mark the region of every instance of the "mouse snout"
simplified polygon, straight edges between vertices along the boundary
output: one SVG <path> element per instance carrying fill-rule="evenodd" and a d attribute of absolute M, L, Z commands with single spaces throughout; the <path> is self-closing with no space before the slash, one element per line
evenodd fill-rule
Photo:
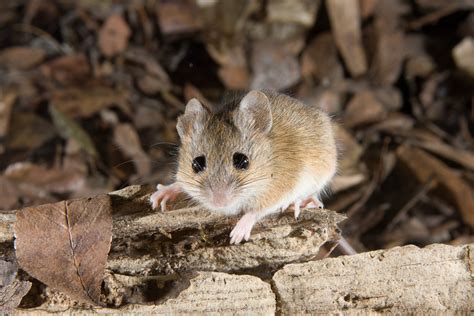
<path fill-rule="evenodd" d="M 218 188 L 213 188 L 210 193 L 212 203 L 217 207 L 224 207 L 228 205 L 231 202 L 232 198 L 232 192 L 230 188 L 228 187 L 216 187 Z"/>

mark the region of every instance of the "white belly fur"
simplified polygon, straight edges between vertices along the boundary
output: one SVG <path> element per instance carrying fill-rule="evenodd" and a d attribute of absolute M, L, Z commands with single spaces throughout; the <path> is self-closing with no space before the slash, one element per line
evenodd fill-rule
<path fill-rule="evenodd" d="M 293 203 L 307 198 L 311 195 L 315 194 L 319 195 L 324 188 L 328 182 L 329 178 L 325 177 L 318 177 L 308 168 L 304 168 L 303 172 L 300 175 L 299 180 L 295 187 L 274 206 L 267 209 L 260 213 L 262 215 L 258 218 L 261 218 L 269 214 L 274 213 L 281 209 L 286 209 Z"/>

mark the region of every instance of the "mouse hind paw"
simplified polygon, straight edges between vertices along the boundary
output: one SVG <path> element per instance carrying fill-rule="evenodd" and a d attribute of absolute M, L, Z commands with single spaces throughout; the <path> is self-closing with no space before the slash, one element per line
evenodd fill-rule
<path fill-rule="evenodd" d="M 150 198 L 150 202 L 153 209 L 157 209 L 159 204 L 161 211 L 166 211 L 166 203 L 169 201 L 174 201 L 177 197 L 182 191 L 182 189 L 180 185 L 175 183 L 168 185 L 157 184 L 157 191 L 152 194 Z"/>
<path fill-rule="evenodd" d="M 300 206 L 304 208 L 317 208 L 322 209 L 324 208 L 324 204 L 321 201 L 318 195 L 314 194 L 305 199 L 301 202 Z"/>

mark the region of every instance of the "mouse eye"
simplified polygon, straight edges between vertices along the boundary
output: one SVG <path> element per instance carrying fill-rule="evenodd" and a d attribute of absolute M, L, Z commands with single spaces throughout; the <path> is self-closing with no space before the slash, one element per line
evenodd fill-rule
<path fill-rule="evenodd" d="M 195 158 L 194 158 L 192 162 L 192 168 L 195 173 L 198 173 L 204 171 L 206 168 L 206 161 L 205 156 L 199 156 Z"/>
<path fill-rule="evenodd" d="M 240 170 L 247 169 L 249 165 L 249 160 L 247 156 L 241 153 L 234 153 L 233 158 L 233 164 L 235 168 L 240 169 Z"/>

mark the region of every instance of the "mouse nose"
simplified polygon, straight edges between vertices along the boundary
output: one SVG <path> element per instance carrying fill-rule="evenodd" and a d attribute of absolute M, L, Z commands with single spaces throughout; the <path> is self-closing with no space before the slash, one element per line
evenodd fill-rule
<path fill-rule="evenodd" d="M 227 188 L 221 187 L 219 188 L 213 189 L 211 194 L 212 196 L 212 203 L 217 207 L 223 207 L 227 205 L 228 205 L 231 200 L 231 193 L 229 189 Z"/>

